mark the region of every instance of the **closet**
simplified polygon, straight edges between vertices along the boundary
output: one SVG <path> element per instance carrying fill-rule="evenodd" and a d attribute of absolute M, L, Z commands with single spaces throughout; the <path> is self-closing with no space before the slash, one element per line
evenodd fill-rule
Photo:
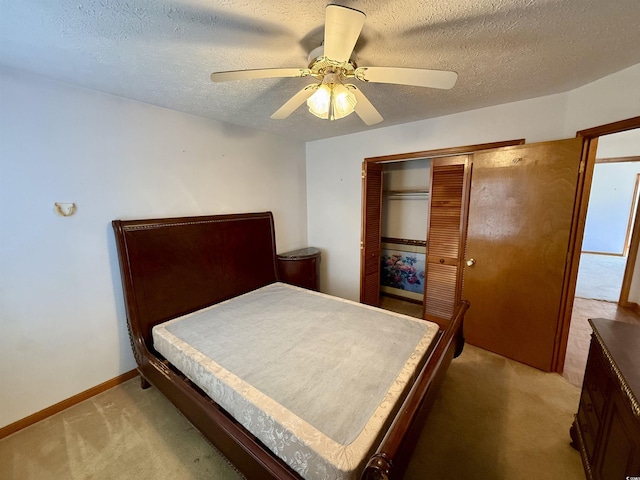
<path fill-rule="evenodd" d="M 472 305 L 465 317 L 465 338 L 472 344 L 545 371 L 562 372 L 567 340 L 588 198 L 598 136 L 637 128 L 640 116 L 577 133 L 576 138 L 529 144 L 519 140 L 368 158 L 363 162 L 363 231 L 361 249 L 361 302 L 376 305 L 380 303 L 381 215 L 383 204 L 383 166 L 391 162 L 430 158 L 429 204 L 424 281 L 425 286 L 423 318 L 446 324 L 448 311 L 463 297 Z"/>
<path fill-rule="evenodd" d="M 380 262 L 380 291 L 381 295 L 421 305 L 420 317 L 437 322 L 444 326 L 460 298 L 462 283 L 458 273 L 464 247 L 464 233 L 468 185 L 468 155 L 437 158 L 429 158 L 383 164 L 382 172 L 381 239 Z M 425 291 L 430 292 L 431 302 L 424 302 Z"/>
<path fill-rule="evenodd" d="M 425 276 L 427 222 L 429 205 L 430 169 L 431 163 L 430 159 L 418 159 L 410 162 L 395 162 L 383 165 L 382 180 L 383 192 L 382 196 L 381 253 L 380 291 L 384 305 L 389 303 L 394 298 L 393 304 L 401 307 L 404 312 L 418 317 L 422 316 Z"/>
<path fill-rule="evenodd" d="M 470 154 L 475 151 L 522 144 L 523 140 L 506 141 L 380 157 L 366 158 L 362 167 L 362 203 L 363 207 L 362 220 L 360 302 L 376 306 L 380 305 L 382 269 L 383 239 L 402 244 L 408 240 L 413 252 L 424 256 L 424 277 L 419 277 L 425 292 L 408 300 L 423 303 L 422 318 L 437 322 L 444 327 L 448 321 L 455 305 L 461 298 L 466 221 L 470 183 Z M 414 225 L 398 227 L 397 222 L 406 222 Z M 389 218 L 382 219 L 385 208 Z M 387 174 L 386 187 L 383 177 L 385 170 Z M 385 242 L 385 250 L 389 250 L 389 242 Z M 395 170 L 404 170 L 408 173 L 396 173 Z M 408 219 L 408 215 L 415 215 L 416 219 Z M 395 294 L 385 290 L 384 295 Z M 416 229 L 423 230 L 421 236 Z M 417 162 L 415 167 L 410 166 L 413 162 Z"/>
<path fill-rule="evenodd" d="M 430 158 L 430 174 L 424 278 L 424 306 L 422 317 L 445 326 L 454 307 L 463 297 L 472 303 L 465 321 L 465 335 L 469 343 L 546 371 L 555 368 L 554 358 L 562 356 L 563 311 L 566 300 L 564 286 L 570 274 L 570 251 L 577 187 L 583 171 L 581 166 L 582 139 L 574 139 L 526 145 L 520 140 L 508 145 L 463 147 L 444 151 L 420 152 L 422 158 Z M 362 260 L 364 281 L 361 302 L 379 305 L 382 245 L 382 222 L 378 220 L 377 230 L 363 231 Z M 364 194 L 363 227 L 372 226 L 376 222 L 368 215 L 380 215 L 384 206 L 384 164 L 400 159 L 396 157 L 365 159 L 363 171 L 363 190 Z M 369 188 L 370 171 L 374 172 L 376 189 Z"/>

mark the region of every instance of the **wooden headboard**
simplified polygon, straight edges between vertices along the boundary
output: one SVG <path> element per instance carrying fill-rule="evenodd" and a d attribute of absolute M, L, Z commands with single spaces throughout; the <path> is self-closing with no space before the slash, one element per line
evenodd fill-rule
<path fill-rule="evenodd" d="M 274 223 L 271 212 L 142 220 L 113 221 L 124 292 L 127 317 L 133 342 L 142 339 L 145 345 L 134 345 L 134 354 L 139 347 L 152 350 L 151 329 L 157 324 L 250 291 L 276 281 L 277 275 Z"/>

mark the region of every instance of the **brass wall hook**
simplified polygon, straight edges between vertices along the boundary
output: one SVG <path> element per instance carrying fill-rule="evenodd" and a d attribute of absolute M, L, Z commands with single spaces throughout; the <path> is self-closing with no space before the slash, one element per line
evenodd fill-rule
<path fill-rule="evenodd" d="M 56 213 L 61 216 L 66 217 L 73 215 L 76 211 L 76 203 L 55 202 L 54 205 Z"/>

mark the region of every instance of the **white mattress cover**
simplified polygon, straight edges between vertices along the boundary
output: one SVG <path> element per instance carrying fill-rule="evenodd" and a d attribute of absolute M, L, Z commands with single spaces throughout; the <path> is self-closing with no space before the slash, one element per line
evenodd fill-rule
<path fill-rule="evenodd" d="M 284 461 L 307 480 L 326 479 L 351 479 L 357 476 L 380 440 L 411 385 L 438 330 L 436 324 L 357 303 L 280 283 L 275 283 L 238 297 L 156 326 L 153 330 L 154 347 L 166 358 Z M 298 292 L 303 302 L 305 296 L 325 297 L 328 305 L 356 307 L 371 315 L 383 313 L 389 321 L 414 322 L 424 329 L 424 333 L 417 343 L 391 383 L 389 389 L 375 401 L 375 407 L 359 432 L 347 441 L 337 441 L 303 418 L 304 413 L 297 415 L 217 362 L 210 351 L 208 356 L 170 332 L 172 325 L 195 316 L 209 316 L 215 318 L 216 309 L 223 305 L 227 307 L 241 304 L 257 294 L 269 299 L 272 304 L 279 305 L 278 295 L 293 291 Z M 295 309 L 296 321 L 300 321 L 300 309 Z"/>

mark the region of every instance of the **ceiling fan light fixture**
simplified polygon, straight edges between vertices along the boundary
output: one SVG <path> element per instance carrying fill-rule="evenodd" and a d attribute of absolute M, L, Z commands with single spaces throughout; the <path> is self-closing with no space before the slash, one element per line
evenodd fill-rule
<path fill-rule="evenodd" d="M 311 113 L 320 118 L 328 119 L 329 106 L 331 99 L 331 89 L 328 85 L 323 83 L 318 88 L 314 94 L 307 100 L 307 104 Z"/>
<path fill-rule="evenodd" d="M 382 122 L 383 118 L 361 90 L 352 83 L 343 83 L 352 79 L 362 82 L 394 84 L 428 88 L 451 89 L 455 84 L 458 76 L 456 72 L 415 68 L 393 67 L 357 67 L 355 49 L 366 17 L 362 11 L 341 5 L 330 4 L 326 6 L 324 37 L 322 45 L 314 49 L 308 56 L 308 68 L 274 68 L 218 72 L 211 73 L 211 81 L 218 82 L 267 78 L 310 77 L 322 82 L 308 84 L 281 106 L 270 118 L 279 120 L 287 118 L 306 102 L 310 112 L 321 119 L 336 120 L 349 115 L 355 111 L 357 116 L 368 126 Z"/>
<path fill-rule="evenodd" d="M 316 92 L 307 100 L 307 104 L 311 113 L 316 116 L 322 119 L 336 120 L 347 116 L 354 112 L 355 106 L 357 102 L 355 95 L 342 83 L 331 83 L 323 82 L 318 88 Z"/>

